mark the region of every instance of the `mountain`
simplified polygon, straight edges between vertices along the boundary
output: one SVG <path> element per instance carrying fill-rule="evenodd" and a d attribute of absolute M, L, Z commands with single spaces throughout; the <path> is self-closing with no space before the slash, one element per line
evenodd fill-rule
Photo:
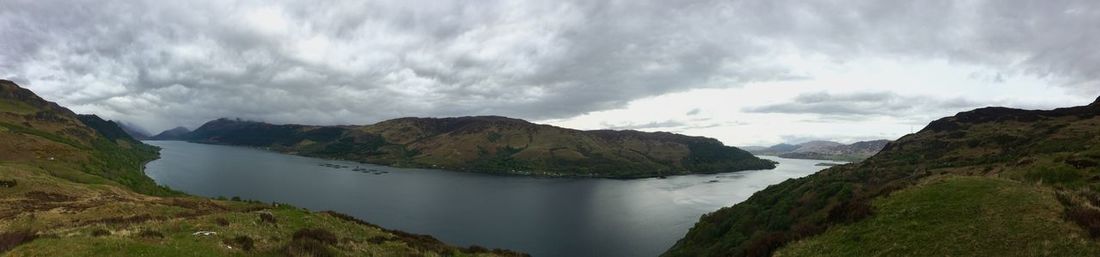
<path fill-rule="evenodd" d="M 119 124 L 113 121 L 103 119 L 95 115 L 78 114 L 77 117 L 83 124 L 95 130 L 108 139 L 112 141 L 122 140 L 131 143 L 137 143 L 137 140 L 133 137 Z"/>
<path fill-rule="evenodd" d="M 1024 110 L 996 107 L 977 109 L 934 121 L 920 131 L 891 142 L 877 154 L 861 162 L 834 167 L 803 178 L 785 181 L 756 193 L 742 203 L 707 214 L 680 240 L 662 256 L 890 256 L 1100 256 L 1100 194 L 1096 190 L 1100 185 L 1100 102 L 1086 106 L 1048 110 Z"/>
<path fill-rule="evenodd" d="M 0 202 L 0 255 L 9 256 L 525 256 L 514 252 L 476 247 L 463 248 L 446 245 L 431 237 L 382 228 L 339 213 L 310 211 L 291 206 L 250 201 L 227 201 L 190 196 L 159 186 L 142 172 L 144 164 L 158 157 L 158 149 L 131 138 L 117 123 L 92 115 L 78 115 L 67 109 L 45 100 L 10 81 L 0 80 Z"/>
<path fill-rule="evenodd" d="M 845 161 L 853 162 L 860 161 L 874 155 L 889 143 L 889 140 L 874 140 L 872 141 L 862 141 L 847 145 L 835 142 L 827 141 L 813 141 L 795 145 L 787 144 L 780 144 L 765 148 L 755 148 L 750 152 L 760 155 L 773 155 L 785 158 L 800 159 L 828 160 Z"/>
<path fill-rule="evenodd" d="M 752 147 L 757 150 L 752 151 L 752 153 L 760 155 L 776 155 L 782 153 L 792 152 L 796 150 L 801 146 L 783 143 L 772 146 L 768 147 Z"/>
<path fill-rule="evenodd" d="M 334 126 L 278 125 L 259 122 L 224 119 L 210 121 L 182 138 L 192 142 L 260 147 L 291 154 L 349 160 L 404 167 L 419 167 L 503 174 L 629 178 L 700 173 L 711 173 L 774 168 L 772 161 L 760 159 L 740 149 L 723 145 L 720 141 L 709 138 L 687 136 L 663 132 L 615 131 L 607 130 L 583 131 L 531 123 L 523 120 L 493 116 L 448 118 L 401 118 L 364 126 Z"/>
<path fill-rule="evenodd" d="M 184 136 L 191 132 L 190 130 L 184 127 L 177 127 L 172 129 L 166 130 L 153 136 L 146 138 L 152 140 L 180 140 Z"/>
<path fill-rule="evenodd" d="M 115 122 L 119 127 L 129 135 L 135 139 L 140 140 L 144 140 L 150 138 L 151 134 L 145 130 L 141 128 L 135 124 L 124 122 Z"/>

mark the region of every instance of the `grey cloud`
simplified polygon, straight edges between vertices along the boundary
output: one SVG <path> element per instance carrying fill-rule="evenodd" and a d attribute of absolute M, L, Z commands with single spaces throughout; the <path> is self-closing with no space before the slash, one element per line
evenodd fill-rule
<path fill-rule="evenodd" d="M 996 106 L 1029 109 L 1051 109 L 1061 107 L 1065 107 L 1065 103 L 1049 102 L 1036 103 L 1015 101 L 1010 99 L 978 101 L 960 97 L 946 98 L 916 95 L 902 95 L 890 92 L 878 92 L 846 93 L 834 94 L 823 91 L 821 92 L 801 94 L 788 102 L 746 108 L 742 111 L 753 113 L 770 113 L 811 115 L 810 119 L 802 120 L 802 122 L 819 122 L 830 123 L 838 121 L 863 121 L 883 117 L 895 118 L 902 124 L 922 126 L 935 119 L 982 107 Z"/>
<path fill-rule="evenodd" d="M 279 122 L 314 123 L 367 123 L 400 116 L 444 116 L 494 114 L 530 119 L 564 118 L 590 112 L 618 108 L 635 99 L 699 88 L 735 87 L 748 82 L 802 79 L 771 60 L 783 45 L 809 54 L 822 54 L 841 62 L 860 56 L 890 56 L 902 58 L 937 58 L 988 66 L 1006 74 L 1019 73 L 1048 77 L 1064 88 L 1086 94 L 1100 94 L 1100 55 L 1088 52 L 1100 38 L 1100 2 L 1085 0 L 1025 1 L 804 1 L 784 0 L 716 1 L 382 1 L 88 1 L 8 0 L 0 13 L 0 77 L 15 78 L 49 98 L 113 119 L 135 121 L 151 129 L 163 129 L 224 116 Z M 887 95 L 861 95 L 818 102 L 810 96 L 799 105 L 773 106 L 757 111 L 806 112 L 811 104 L 835 115 L 883 115 L 891 111 L 914 111 L 907 98 Z M 942 102 L 943 108 L 966 106 L 968 102 Z M 856 108 L 828 102 L 856 103 Z"/>
<path fill-rule="evenodd" d="M 695 118 L 697 119 L 679 120 L 670 120 L 649 122 L 637 123 L 630 123 L 614 124 L 606 122 L 601 123 L 601 126 L 607 129 L 620 130 L 639 130 L 648 131 L 659 130 L 679 133 L 686 130 L 701 129 L 728 126 L 736 126 L 747 125 L 747 123 L 738 121 L 720 122 L 715 122 L 708 118 Z"/>
<path fill-rule="evenodd" d="M 682 121 L 668 120 L 669 121 L 652 122 L 636 124 L 632 123 L 626 124 L 619 124 L 619 125 L 607 123 L 602 123 L 601 125 L 608 129 L 619 130 L 641 130 L 660 129 L 677 128 L 681 127 L 688 126 L 688 124 Z"/>
<path fill-rule="evenodd" d="M 879 140 L 884 139 L 891 140 L 895 140 L 900 136 L 896 135 L 879 134 L 874 136 L 857 136 L 825 135 L 808 136 L 804 135 L 784 135 L 780 136 L 782 142 L 790 144 L 799 144 L 814 141 L 832 141 L 845 144 L 849 144 L 861 141 Z"/>
<path fill-rule="evenodd" d="M 856 121 L 883 116 L 907 119 L 924 120 L 930 118 L 981 107 L 999 105 L 999 102 L 979 102 L 961 98 L 950 98 L 944 99 L 925 96 L 905 96 L 890 92 L 881 92 L 834 94 L 826 92 L 801 94 L 789 102 L 747 108 L 743 111 L 755 113 L 812 114 L 830 120 L 849 120 Z"/>

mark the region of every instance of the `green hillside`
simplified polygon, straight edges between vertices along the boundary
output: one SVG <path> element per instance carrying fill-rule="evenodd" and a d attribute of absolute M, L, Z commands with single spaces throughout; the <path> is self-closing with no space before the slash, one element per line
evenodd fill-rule
<path fill-rule="evenodd" d="M 804 178 L 786 181 L 757 193 L 744 202 L 706 215 L 674 246 L 661 256 L 769 256 L 777 250 L 784 256 L 1095 256 L 1100 250 L 1095 239 L 1100 233 L 1100 155 L 1100 106 L 1100 102 L 1087 106 L 1040 111 L 999 108 L 983 108 L 934 121 L 924 129 L 890 144 L 877 155 L 860 163 L 834 167 Z"/>
<path fill-rule="evenodd" d="M 143 164 L 157 158 L 158 149 L 130 138 L 114 123 L 92 115 L 79 115 L 41 98 L 9 81 L 0 80 L 0 220 L 0 256 L 377 256 L 522 256 L 513 252 L 472 247 L 464 248 L 445 245 L 432 237 L 389 230 L 337 213 L 314 212 L 285 205 L 242 201 L 215 200 L 189 196 L 158 186 L 142 172 Z"/>
<path fill-rule="evenodd" d="M 662 132 L 653 133 L 634 131 L 582 131 L 532 123 L 522 120 L 492 116 L 450 118 L 405 118 L 390 120 L 367 126 L 329 126 L 279 125 L 256 122 L 225 119 L 210 121 L 194 131 L 179 138 L 193 142 L 261 147 L 286 153 L 405 167 L 435 168 L 474 172 L 521 175 L 630 178 L 701 173 L 712 173 L 775 168 L 774 164 L 740 149 L 723 145 L 720 141 L 710 138 L 694 137 Z"/>

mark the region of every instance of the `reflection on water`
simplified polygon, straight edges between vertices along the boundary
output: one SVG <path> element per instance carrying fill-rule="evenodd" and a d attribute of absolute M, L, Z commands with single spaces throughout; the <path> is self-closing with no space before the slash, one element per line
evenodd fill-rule
<path fill-rule="evenodd" d="M 421 169 L 403 169 L 351 162 L 326 160 L 281 154 L 248 148 L 197 144 L 173 141 L 147 141 L 162 148 L 161 158 L 147 165 L 146 173 L 159 183 L 187 193 L 211 197 L 221 196 L 288 203 L 314 210 L 332 210 L 349 214 L 384 227 L 431 235 L 451 244 L 506 248 L 530 253 L 534 256 L 656 256 L 676 242 L 702 215 L 747 199 L 752 193 L 784 180 L 809 175 L 826 167 L 815 166 L 816 161 L 764 157 L 780 162 L 777 169 L 706 175 L 693 175 L 634 180 L 542 178 L 488 175 Z"/>

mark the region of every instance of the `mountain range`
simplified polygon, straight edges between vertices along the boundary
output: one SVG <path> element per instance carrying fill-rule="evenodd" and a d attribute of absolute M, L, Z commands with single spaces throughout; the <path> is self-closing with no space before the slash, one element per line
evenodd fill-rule
<path fill-rule="evenodd" d="M 891 140 L 873 140 L 871 141 L 862 141 L 849 144 L 845 144 L 829 141 L 812 141 L 799 144 L 779 144 L 768 147 L 758 147 L 752 146 L 743 148 L 756 155 L 768 155 L 786 158 L 800 159 L 828 160 L 854 162 L 860 161 L 870 157 L 877 153 L 888 144 Z"/>
<path fill-rule="evenodd" d="M 0 255 L 9 256 L 485 256 L 526 256 L 507 250 L 449 246 L 431 237 L 382 228 L 340 213 L 310 211 L 287 205 L 237 200 L 217 200 L 191 196 L 159 186 L 142 172 L 144 164 L 157 158 L 159 149 L 134 139 L 117 123 L 92 115 L 78 115 L 7 80 L 0 80 L 0 220 Z"/>
<path fill-rule="evenodd" d="M 1100 186 L 1100 103 L 1100 99 L 1091 105 L 1051 110 L 1024 110 L 996 107 L 983 108 L 936 120 L 920 131 L 891 142 L 877 154 L 861 162 L 833 167 L 806 177 L 785 181 L 753 194 L 748 200 L 703 216 L 697 224 L 663 256 L 994 256 L 1100 256 L 1100 195 L 1097 190 Z"/>
<path fill-rule="evenodd" d="M 1100 101 L 1090 105 L 1050 110 L 1024 110 L 996 107 L 981 108 L 934 121 L 920 131 L 891 142 L 867 160 L 826 169 L 814 174 L 769 186 L 740 203 L 703 216 L 664 256 L 1100 256 Z M 159 186 L 141 171 L 145 163 L 158 157 L 158 149 L 134 139 L 118 123 L 92 115 L 79 115 L 8 81 L 0 80 L 0 153 L 0 252 L 12 256 L 66 256 L 90 253 L 117 256 L 524 256 L 507 250 L 449 246 L 433 238 L 382 228 L 336 212 L 314 212 L 286 205 L 194 197 Z M 376 156 L 401 166 L 446 149 L 486 149 L 484 142 L 499 143 L 499 147 L 524 149 L 510 154 L 514 161 L 522 151 L 535 151 L 545 133 L 563 133 L 562 138 L 595 141 L 567 150 L 590 149 L 591 156 L 627 152 L 651 145 L 650 151 L 687 148 L 660 156 L 680 156 L 679 161 L 663 165 L 729 167 L 712 160 L 737 152 L 710 139 L 671 134 L 624 131 L 576 131 L 498 117 L 467 117 L 438 119 L 406 118 L 365 126 L 326 126 L 280 125 L 225 119 L 216 120 L 182 136 L 187 140 L 268 148 L 291 153 L 300 150 L 318 151 L 297 154 L 318 155 L 331 147 L 333 157 Z M 448 148 L 420 148 L 420 144 L 445 145 L 440 142 L 452 142 Z M 836 144 L 813 144 L 816 149 Z"/>
<path fill-rule="evenodd" d="M 651 132 L 603 130 L 585 131 L 532 123 L 522 120 L 496 116 L 475 116 L 450 118 L 400 118 L 362 126 L 320 126 L 285 124 L 281 125 L 224 118 L 208 122 L 193 131 L 171 138 L 202 143 L 259 147 L 291 154 L 356 161 L 402 167 L 435 168 L 460 171 L 520 175 L 632 178 L 703 173 L 712 173 L 775 168 L 774 163 L 737 148 L 723 145 L 720 141 L 710 138 L 688 136 L 664 132 Z M 158 135 L 152 139 L 166 139 Z"/>

